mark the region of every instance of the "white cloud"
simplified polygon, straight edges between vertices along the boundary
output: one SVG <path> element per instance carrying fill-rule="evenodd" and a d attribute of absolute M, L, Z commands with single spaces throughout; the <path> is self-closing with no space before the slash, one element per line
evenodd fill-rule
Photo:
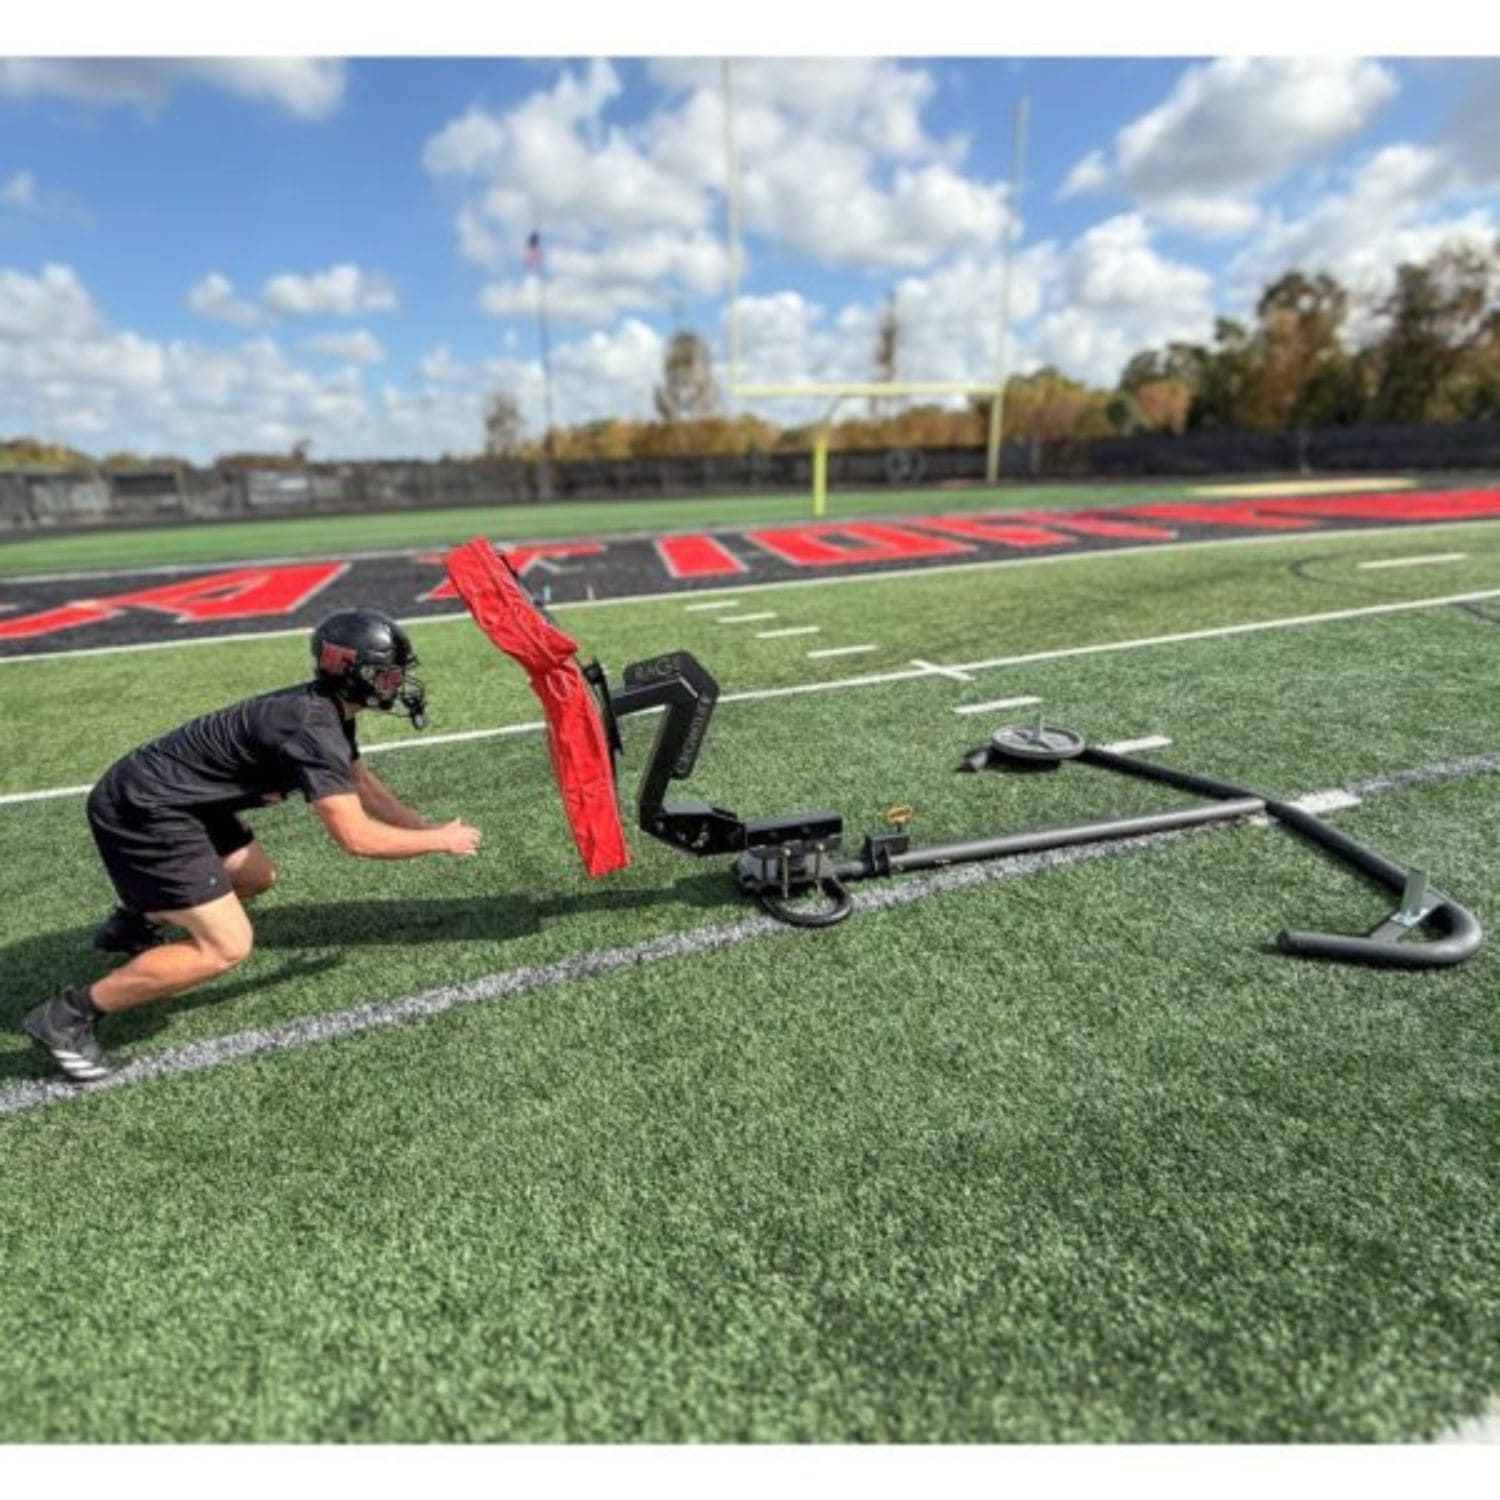
<path fill-rule="evenodd" d="M 1112 175 L 1106 154 L 1097 148 L 1078 161 L 1070 171 L 1059 191 L 1058 196 L 1063 198 L 1104 189 L 1111 183 Z"/>
<path fill-rule="evenodd" d="M 935 91 L 935 81 L 927 70 L 877 59 L 736 59 L 731 70 L 737 118 L 742 112 L 753 119 L 758 111 L 785 120 L 791 130 L 848 141 L 870 154 L 886 158 L 914 160 L 937 153 L 941 148 L 925 132 L 920 115 Z M 656 81 L 692 93 L 700 109 L 710 99 L 717 110 L 722 75 L 719 61 L 668 59 L 654 62 L 649 67 Z M 717 181 L 722 157 L 717 155 L 719 116 L 711 139 L 717 153 L 708 180 Z M 698 124 L 710 123 L 700 114 Z"/>
<path fill-rule="evenodd" d="M 646 119 L 625 129 L 610 123 L 607 115 L 624 90 L 618 73 L 605 61 L 568 71 L 503 114 L 474 107 L 429 138 L 422 159 L 432 176 L 455 179 L 463 188 L 455 219 L 461 256 L 501 277 L 483 289 L 480 303 L 496 317 L 528 317 L 535 307 L 535 289 L 519 270 L 526 235 L 539 226 L 548 257 L 548 310 L 560 320 L 600 324 L 632 312 L 664 308 L 684 298 L 716 295 L 724 286 L 727 254 L 717 235 L 723 188 L 723 112 L 719 63 L 673 60 L 650 64 L 650 75 L 670 93 Z M 922 113 L 936 86 L 925 69 L 874 60 L 741 60 L 734 67 L 736 145 L 742 169 L 746 232 L 779 249 L 814 255 L 823 263 L 917 271 L 944 257 L 993 248 L 1006 227 L 1005 189 L 962 173 L 963 142 L 933 140 L 923 127 Z"/>
<path fill-rule="evenodd" d="M 421 358 L 407 383 L 388 381 L 371 390 L 362 358 L 380 349 L 367 331 L 307 341 L 344 362 L 330 370 L 319 359 L 303 364 L 274 338 L 262 333 L 229 347 L 152 339 L 111 324 L 71 267 L 50 265 L 35 275 L 0 266 L 0 405 L 12 430 L 70 437 L 98 451 L 172 452 L 203 462 L 222 452 L 260 448 L 281 449 L 309 437 L 318 455 L 331 458 L 476 452 L 482 445 L 484 401 L 501 387 L 518 395 L 531 430 L 541 431 L 544 407 L 540 361 L 511 354 L 467 363 L 440 344 Z M 612 331 L 553 346 L 555 417 L 567 423 L 614 415 L 649 415 L 665 340 L 646 324 L 628 318 Z"/>
<path fill-rule="evenodd" d="M 469 209 L 487 229 L 502 231 L 497 242 L 501 254 L 518 255 L 525 236 L 540 223 L 549 236 L 582 237 L 606 228 L 616 234 L 659 228 L 698 229 L 705 221 L 707 206 L 695 185 L 661 169 L 622 132 L 602 127 L 599 117 L 607 104 L 622 92 L 619 78 L 607 62 L 594 61 L 582 76 L 565 70 L 550 90 L 533 94 L 503 117 L 475 107 L 428 140 L 423 163 L 433 175 L 478 179 L 489 186 Z"/>
<path fill-rule="evenodd" d="M 0 340 L 84 339 L 98 334 L 105 322 L 85 287 L 70 267 L 48 264 L 37 277 L 0 266 Z"/>
<path fill-rule="evenodd" d="M 743 168 L 743 198 L 747 228 L 791 250 L 824 262 L 871 268 L 920 268 L 943 255 L 993 246 L 999 239 L 1005 223 L 1004 188 L 973 182 L 940 162 L 915 169 L 898 168 L 888 188 L 870 181 L 867 160 L 857 149 L 833 140 L 808 140 L 791 152 L 772 154 Z"/>
<path fill-rule="evenodd" d="M 1245 200 L 1300 167 L 1322 158 L 1359 134 L 1398 90 L 1391 70 L 1373 61 L 1335 57 L 1275 58 L 1228 57 L 1187 67 L 1164 102 L 1125 126 L 1116 136 L 1111 159 L 1096 150 L 1076 164 L 1063 184 L 1062 197 L 1109 188 L 1128 194 L 1145 210 L 1178 227 L 1215 235 L 1245 232 L 1254 222 L 1254 206 Z M 1211 207 L 1194 210 L 1192 199 L 1207 198 Z"/>
<path fill-rule="evenodd" d="M 714 297 L 726 283 L 727 265 L 723 244 L 706 233 L 683 235 L 659 231 L 588 249 L 565 245 L 547 251 L 547 309 L 549 317 L 565 323 L 602 324 L 632 310 L 667 307 L 677 294 Z M 523 276 L 488 285 L 481 292 L 481 306 L 494 316 L 531 316 L 537 312 L 540 290 L 536 276 Z"/>
<path fill-rule="evenodd" d="M 262 314 L 254 304 L 236 296 L 232 281 L 221 273 L 212 271 L 189 289 L 186 299 L 189 308 L 202 317 L 244 327 L 254 326 L 262 320 Z"/>
<path fill-rule="evenodd" d="M 54 96 L 93 106 L 133 106 L 148 113 L 162 109 L 176 90 L 189 84 L 208 85 L 250 100 L 270 103 L 300 118 L 314 120 L 328 117 L 342 102 L 346 78 L 345 65 L 338 60 L 285 58 L 106 58 L 48 59 L 0 58 L 0 97 Z"/>
<path fill-rule="evenodd" d="M 1069 375 L 1092 383 L 1113 385 L 1126 361 L 1139 350 L 1174 339 L 1202 340 L 1210 336 L 1214 315 L 1211 276 L 1200 268 L 1165 258 L 1153 247 L 1149 229 L 1142 215 L 1126 213 L 1093 226 L 1062 254 L 1056 280 L 1049 286 L 1046 307 L 1026 336 L 1026 351 L 1035 362 L 1055 365 Z"/>
<path fill-rule="evenodd" d="M 262 299 L 268 311 L 283 316 L 334 315 L 345 316 L 394 310 L 398 304 L 396 293 L 387 278 L 350 263 L 344 263 L 310 275 L 283 273 L 267 280 L 262 289 Z"/>
<path fill-rule="evenodd" d="M 384 363 L 388 357 L 387 352 L 378 338 L 368 330 L 360 329 L 349 333 L 318 335 L 305 340 L 306 347 L 314 352 L 359 365 Z"/>
<path fill-rule="evenodd" d="M 33 210 L 38 206 L 37 185 L 35 175 L 28 171 L 19 171 L 12 176 L 0 186 L 0 204 L 25 211 Z"/>
<path fill-rule="evenodd" d="M 1231 196 L 1183 195 L 1165 197 L 1151 201 L 1150 210 L 1151 218 L 1165 227 L 1182 230 L 1206 239 L 1242 238 L 1260 222 L 1261 213 L 1256 201 Z"/>
<path fill-rule="evenodd" d="M 1402 262 L 1426 258 L 1444 242 L 1455 239 L 1491 243 L 1498 232 L 1493 210 L 1483 207 L 1445 213 L 1444 202 L 1464 189 L 1464 175 L 1450 154 L 1438 148 L 1401 143 L 1382 148 L 1358 163 L 1337 186 L 1298 215 L 1276 212 L 1268 215 L 1262 232 L 1230 263 L 1228 278 L 1231 292 L 1242 304 L 1251 305 L 1265 287 L 1290 269 L 1331 272 L 1363 300 L 1377 298 L 1390 286 L 1396 267 Z"/>

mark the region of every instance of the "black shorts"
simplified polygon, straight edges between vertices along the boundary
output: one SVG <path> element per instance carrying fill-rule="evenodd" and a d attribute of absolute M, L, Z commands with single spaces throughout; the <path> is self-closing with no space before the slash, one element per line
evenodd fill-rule
<path fill-rule="evenodd" d="M 123 905 L 144 913 L 188 909 L 228 895 L 234 888 L 222 860 L 253 842 L 254 834 L 234 812 L 206 807 L 193 812 L 163 809 L 141 810 L 105 783 L 95 787 L 87 802 L 89 825 L 104 864 Z"/>

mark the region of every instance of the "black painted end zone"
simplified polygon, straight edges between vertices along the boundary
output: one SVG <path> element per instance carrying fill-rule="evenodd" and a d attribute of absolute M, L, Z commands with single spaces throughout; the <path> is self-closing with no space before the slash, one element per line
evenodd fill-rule
<path fill-rule="evenodd" d="M 975 512 L 773 526 L 645 538 L 572 539 L 506 547 L 533 591 L 557 603 L 713 590 L 794 580 L 934 569 L 969 563 L 1194 543 L 1226 538 L 1321 533 L 1372 527 L 1402 528 L 1465 520 L 1500 519 L 1500 489 L 1137 504 L 1096 510 Z M 392 557 L 231 565 L 134 574 L 12 581 L 0 599 L 0 657 L 251 634 L 257 631 L 309 627 L 331 610 L 364 603 L 403 617 L 459 612 L 462 608 L 445 581 L 440 552 L 418 552 Z"/>

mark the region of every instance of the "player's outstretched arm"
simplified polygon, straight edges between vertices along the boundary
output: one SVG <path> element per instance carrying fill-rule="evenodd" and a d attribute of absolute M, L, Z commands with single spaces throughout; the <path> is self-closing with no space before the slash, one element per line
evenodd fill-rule
<path fill-rule="evenodd" d="M 361 759 L 354 762 L 352 772 L 355 789 L 362 807 L 369 816 L 394 827 L 408 829 L 430 829 L 441 826 L 430 821 L 402 802 L 396 795 Z"/>
<path fill-rule="evenodd" d="M 396 827 L 370 816 L 355 792 L 319 798 L 311 804 L 336 844 L 346 852 L 357 857 L 394 859 L 409 858 L 432 853 L 445 853 L 457 856 L 470 856 L 476 853 L 481 836 L 478 830 L 457 819 L 439 825 L 415 829 Z"/>

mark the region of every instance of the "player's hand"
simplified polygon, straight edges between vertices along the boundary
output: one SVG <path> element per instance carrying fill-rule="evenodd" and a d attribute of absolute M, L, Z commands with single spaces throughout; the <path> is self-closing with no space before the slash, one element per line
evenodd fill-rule
<path fill-rule="evenodd" d="M 456 818 L 437 826 L 437 831 L 441 838 L 440 851 L 459 857 L 470 857 L 476 853 L 482 837 L 480 830 Z"/>

